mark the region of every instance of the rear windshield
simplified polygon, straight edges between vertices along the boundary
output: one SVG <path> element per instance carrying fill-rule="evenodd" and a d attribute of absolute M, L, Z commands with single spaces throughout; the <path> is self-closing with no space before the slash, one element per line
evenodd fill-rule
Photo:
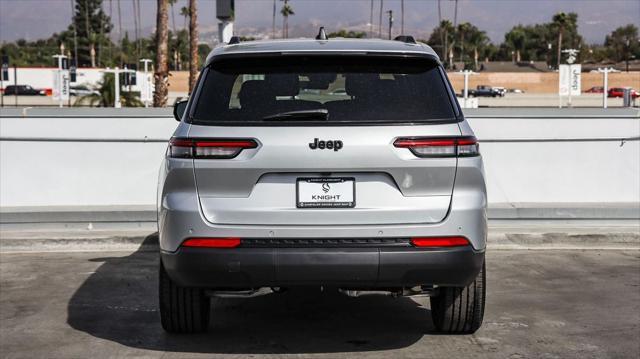
<path fill-rule="evenodd" d="M 433 60 L 426 58 L 416 58 L 356 56 L 280 56 L 275 57 L 234 59 L 217 62 L 204 71 L 202 85 L 192 114 L 191 123 L 210 125 L 228 124 L 243 125 L 270 124 L 298 122 L 351 123 L 399 123 L 455 121 L 455 113 L 442 72 Z"/>

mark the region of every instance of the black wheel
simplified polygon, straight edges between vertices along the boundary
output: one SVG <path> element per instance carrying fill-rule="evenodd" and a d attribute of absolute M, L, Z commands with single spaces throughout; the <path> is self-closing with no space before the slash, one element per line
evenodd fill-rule
<path fill-rule="evenodd" d="M 485 268 L 485 264 L 483 263 L 482 269 L 474 281 L 466 287 L 440 287 L 438 295 L 430 298 L 432 318 L 437 331 L 450 334 L 471 334 L 478 330 L 482 324 L 484 312 L 486 288 L 485 285 L 486 279 Z"/>
<path fill-rule="evenodd" d="M 161 324 L 165 331 L 172 333 L 194 333 L 206 331 L 208 326 L 210 313 L 210 299 L 204 295 L 204 290 L 197 288 L 188 288 L 179 286 L 169 278 L 161 262 L 159 273 L 159 297 Z"/>

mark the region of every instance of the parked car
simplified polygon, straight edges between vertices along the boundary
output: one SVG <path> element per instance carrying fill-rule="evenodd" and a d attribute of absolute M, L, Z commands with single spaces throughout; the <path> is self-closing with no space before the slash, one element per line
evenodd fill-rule
<path fill-rule="evenodd" d="M 88 87 L 84 85 L 78 85 L 74 86 L 71 86 L 69 92 L 71 96 L 78 96 L 95 95 L 99 95 L 99 93 L 97 90 L 93 90 Z"/>
<path fill-rule="evenodd" d="M 624 89 L 626 88 L 618 87 L 613 87 L 608 90 L 608 94 L 607 97 L 614 98 L 622 98 L 624 94 Z M 631 88 L 631 97 L 634 99 L 640 97 L 640 95 L 635 89 Z"/>
<path fill-rule="evenodd" d="M 4 90 L 4 95 L 8 95 L 31 96 L 42 96 L 46 95 L 45 90 L 34 89 L 31 85 L 7 85 Z"/>
<path fill-rule="evenodd" d="M 520 94 L 525 93 L 525 91 L 521 89 L 515 88 L 511 88 L 506 91 L 509 93 L 515 93 Z"/>
<path fill-rule="evenodd" d="M 501 93 L 501 91 L 495 89 L 490 86 L 484 85 L 478 85 L 475 90 L 468 90 L 468 92 L 469 96 L 480 97 L 494 97 L 503 96 L 505 95 Z"/>
<path fill-rule="evenodd" d="M 431 314 L 435 328 L 442 333 L 474 333 L 482 324 L 485 299 L 486 195 L 482 160 L 476 138 L 461 111 L 437 54 L 428 46 L 410 41 L 340 39 L 310 40 L 288 41 L 256 41 L 215 48 L 206 60 L 193 97 L 174 106 L 174 116 L 180 122 L 171 139 L 160 171 L 158 195 L 160 261 L 159 266 L 159 305 L 162 327 L 169 332 L 198 332 L 206 330 L 210 319 L 210 297 L 243 297 L 279 293 L 293 287 L 337 288 L 344 295 L 431 296 Z M 320 90 L 315 100 L 297 99 L 304 78 L 313 78 L 303 86 Z M 337 98 L 329 92 L 342 81 L 349 99 Z M 257 65 L 262 77 L 251 79 Z"/>
<path fill-rule="evenodd" d="M 507 93 L 507 89 L 503 87 L 493 87 L 493 90 L 497 92 L 499 96 L 503 97 Z"/>
<path fill-rule="evenodd" d="M 604 88 L 601 86 L 595 86 L 583 91 L 586 93 L 602 93 L 604 92 Z"/>

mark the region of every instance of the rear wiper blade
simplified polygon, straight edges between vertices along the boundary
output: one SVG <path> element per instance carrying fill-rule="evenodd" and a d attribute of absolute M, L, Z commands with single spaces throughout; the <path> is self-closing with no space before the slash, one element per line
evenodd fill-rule
<path fill-rule="evenodd" d="M 329 115 L 328 109 L 315 109 L 313 110 L 307 110 L 291 111 L 279 113 L 263 117 L 262 120 L 267 121 L 273 121 L 300 120 L 327 120 Z"/>

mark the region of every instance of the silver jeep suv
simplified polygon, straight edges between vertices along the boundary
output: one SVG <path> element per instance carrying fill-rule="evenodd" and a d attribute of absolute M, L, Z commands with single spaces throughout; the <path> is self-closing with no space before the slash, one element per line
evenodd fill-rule
<path fill-rule="evenodd" d="M 482 162 L 477 141 L 464 118 L 440 60 L 432 49 L 407 37 L 397 40 L 309 39 L 237 43 L 218 47 L 209 55 L 189 103 L 178 103 L 173 112 L 180 122 L 168 146 L 159 181 L 158 212 L 161 255 L 159 295 L 162 327 L 169 332 L 199 332 L 208 328 L 211 296 L 242 297 L 278 292 L 297 286 L 313 286 L 336 290 L 348 295 L 430 296 L 432 319 L 436 330 L 447 333 L 473 333 L 481 326 L 485 300 L 486 194 Z"/>

